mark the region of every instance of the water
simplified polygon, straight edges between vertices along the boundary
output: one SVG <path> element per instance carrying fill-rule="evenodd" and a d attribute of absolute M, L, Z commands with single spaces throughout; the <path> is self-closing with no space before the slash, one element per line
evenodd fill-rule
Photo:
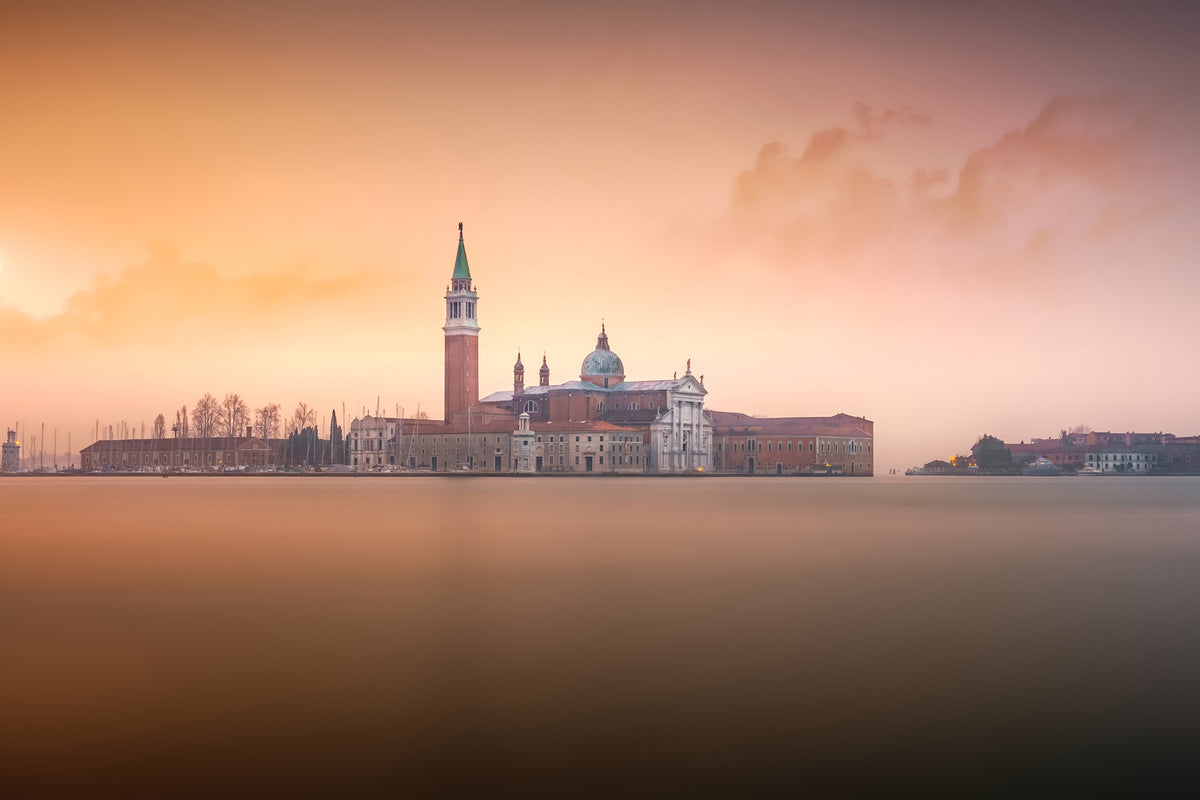
<path fill-rule="evenodd" d="M 344 794 L 384 786 L 430 794 L 488 795 L 536 789 L 556 796 L 661 791 L 743 793 L 781 784 L 834 795 L 867 789 L 989 792 L 1129 789 L 1143 796 L 1179 778 L 1200 732 L 1200 481 L 1185 478 L 907 479 L 134 478 L 0 479 L 0 611 L 4 778 L 48 790 L 129 793 L 220 787 L 259 792 L 287 785 Z"/>

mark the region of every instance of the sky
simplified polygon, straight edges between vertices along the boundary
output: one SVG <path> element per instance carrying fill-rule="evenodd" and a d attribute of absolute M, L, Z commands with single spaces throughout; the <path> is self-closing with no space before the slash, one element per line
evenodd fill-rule
<path fill-rule="evenodd" d="M 1073 427 L 1200 434 L 1195 319 L 1198 189 L 1200 14 L 1185 2 L 681 2 L 413 4 L 374 2 L 5 3 L 0 23 L 0 426 L 71 437 L 74 451 L 92 440 L 96 426 L 145 426 L 206 394 L 238 393 L 252 405 L 314 406 L 322 420 L 379 409 L 441 417 L 443 295 L 452 270 L 460 220 L 480 300 L 481 393 L 509 388 L 518 347 L 529 365 L 545 354 L 555 382 L 574 379 L 603 321 L 630 379 L 661 379 L 692 365 L 706 380 L 708 408 L 772 416 L 861 415 L 875 421 L 876 473 L 965 452 L 984 432 L 1016 441 Z"/>

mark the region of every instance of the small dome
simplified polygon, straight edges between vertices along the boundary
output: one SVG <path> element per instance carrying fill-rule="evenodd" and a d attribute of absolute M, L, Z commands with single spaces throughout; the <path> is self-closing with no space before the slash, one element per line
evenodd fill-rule
<path fill-rule="evenodd" d="M 543 374 L 547 374 L 550 372 L 545 355 L 544 355 L 543 359 L 543 363 L 539 369 L 539 373 Z"/>
<path fill-rule="evenodd" d="M 521 358 L 519 351 L 517 360 L 514 366 L 514 372 L 523 372 L 524 370 L 523 364 Z"/>

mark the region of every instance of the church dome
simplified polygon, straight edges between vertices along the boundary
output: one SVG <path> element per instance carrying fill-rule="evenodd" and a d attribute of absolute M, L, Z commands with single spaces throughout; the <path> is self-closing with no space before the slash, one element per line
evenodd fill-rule
<path fill-rule="evenodd" d="M 613 352 L 609 350 L 596 349 L 583 360 L 581 375 L 624 375 L 622 360 Z"/>
<path fill-rule="evenodd" d="M 623 378 L 625 374 L 623 364 L 619 356 L 609 348 L 608 338 L 602 324 L 602 329 L 597 341 L 597 347 L 584 358 L 581 368 L 581 380 L 587 381 L 591 378 Z"/>

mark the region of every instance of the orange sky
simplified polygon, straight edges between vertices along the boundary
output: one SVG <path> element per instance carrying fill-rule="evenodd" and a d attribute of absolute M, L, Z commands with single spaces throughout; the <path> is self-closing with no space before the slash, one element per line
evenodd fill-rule
<path fill-rule="evenodd" d="M 861 414 L 876 421 L 878 470 L 961 453 L 983 432 L 1019 440 L 1074 425 L 1200 434 L 1192 300 L 1197 288 L 1196 57 L 1200 18 L 1184 4 L 1015 3 L 987 10 L 932 3 L 780 3 L 453 4 L 440 11 L 391 3 L 139 4 L 34 3 L 0 17 L 0 357 L 0 425 L 56 428 L 79 449 L 96 423 L 145 425 L 206 393 L 238 392 L 253 405 L 371 407 L 442 410 L 442 300 L 461 219 L 480 296 L 484 393 L 508 387 L 518 345 L 531 362 L 546 351 L 555 381 L 574 378 L 603 318 L 631 378 L 668 377 L 689 359 L 706 378 L 710 408 L 774 415 Z"/>

